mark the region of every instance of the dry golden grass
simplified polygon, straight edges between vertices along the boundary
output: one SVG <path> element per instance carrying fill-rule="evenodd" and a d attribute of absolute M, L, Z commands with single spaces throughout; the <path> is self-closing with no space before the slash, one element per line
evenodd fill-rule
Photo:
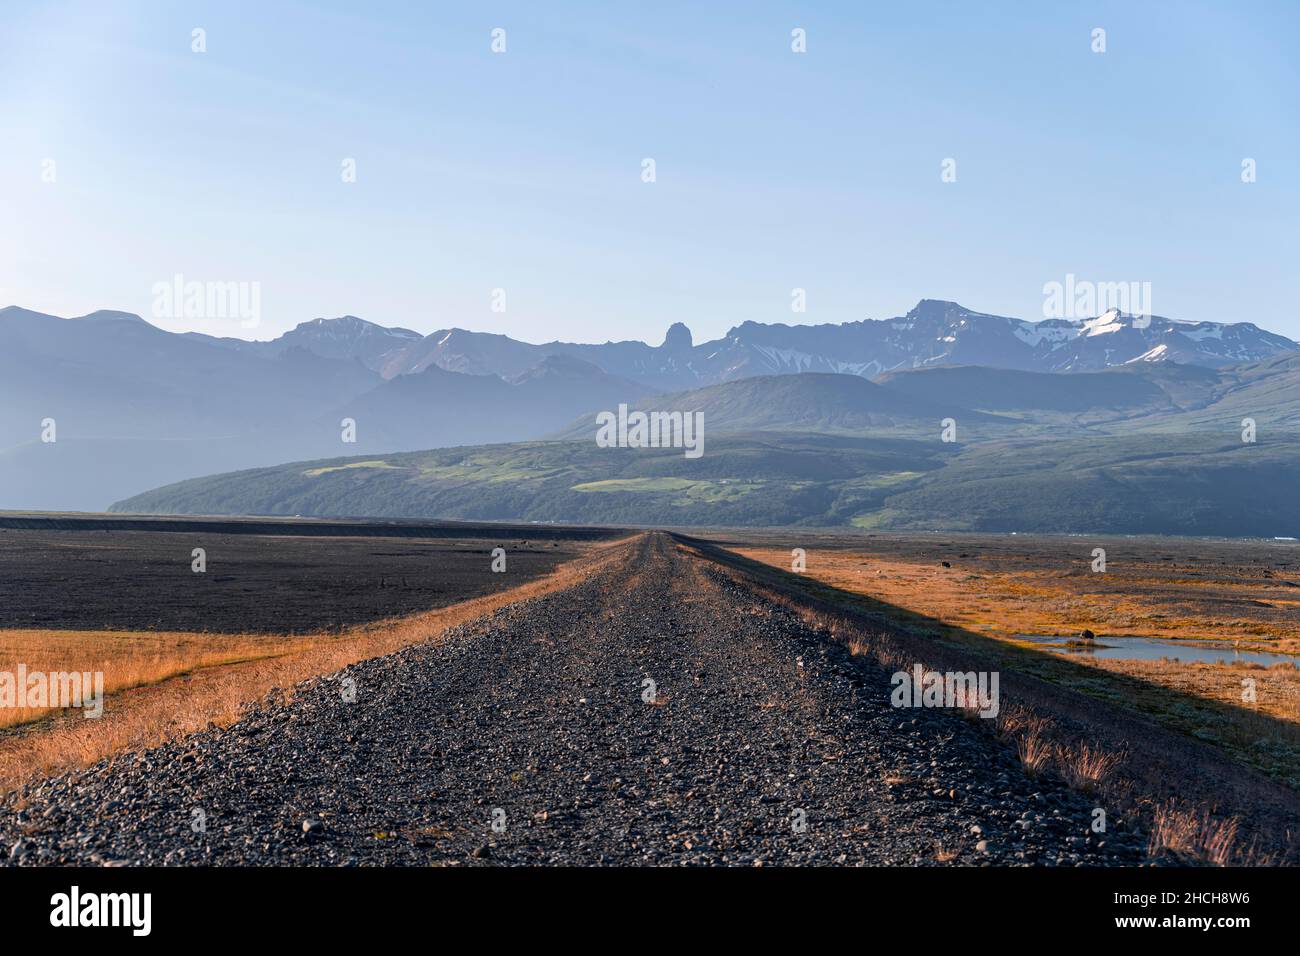
<path fill-rule="evenodd" d="M 1161 806 L 1154 809 L 1149 851 L 1153 856 L 1169 853 L 1218 866 L 1226 866 L 1238 861 L 1238 823 L 1237 819 L 1215 820 L 1204 812 L 1198 813 L 1171 806 Z"/>
<path fill-rule="evenodd" d="M 62 671 L 103 672 L 105 694 L 155 683 L 205 668 L 248 662 L 305 651 L 328 639 L 323 636 L 234 635 L 175 632 L 68 631 L 0 629 L 0 671 L 15 672 L 20 662 L 30 671 L 58 672 Z M 0 709 L 0 728 L 31 722 L 55 712 L 53 708 L 20 706 Z"/>
<path fill-rule="evenodd" d="M 942 845 L 935 843 L 935 861 L 941 863 L 948 863 L 953 861 L 960 855 L 960 851 L 956 850 L 945 850 Z"/>
<path fill-rule="evenodd" d="M 3 632 L 5 659 L 22 661 L 34 670 L 41 661 L 52 671 L 101 670 L 105 673 L 106 701 L 102 718 L 85 720 L 80 711 L 53 713 L 0 732 L 0 790 L 12 790 L 28 780 L 87 766 L 121 751 L 149 747 L 211 725 L 223 726 L 236 721 L 247 706 L 277 692 L 283 695 L 298 682 L 417 643 L 434 640 L 446 630 L 510 604 L 569 587 L 588 578 L 597 565 L 623 558 L 622 541 L 594 545 L 582 556 L 533 581 L 502 592 L 410 616 L 350 628 L 342 632 L 289 637 L 88 632 Z"/>
<path fill-rule="evenodd" d="M 1066 574 L 1047 566 L 1028 569 L 1021 562 L 1014 571 L 967 573 L 967 569 L 946 569 L 936 562 L 904 561 L 864 550 L 818 550 L 804 575 L 846 592 L 860 594 L 982 636 L 1011 641 L 1019 634 L 1073 634 L 1085 626 L 1107 636 L 1142 636 L 1166 639 L 1230 640 L 1243 649 L 1289 652 L 1300 651 L 1300 613 L 1269 613 L 1267 621 L 1258 616 L 1260 588 L 1274 585 L 1243 582 L 1229 575 L 1193 580 L 1174 576 L 1160 577 L 1155 563 L 1123 578 L 1123 589 L 1101 593 L 1093 589 L 1093 576 Z M 1300 748 L 1300 669 L 1289 665 L 1209 664 L 1178 660 L 1178 647 L 1173 646 L 1169 658 L 1157 661 L 1108 659 L 1072 654 L 1069 661 L 1145 681 L 1183 694 L 1241 708 L 1244 677 L 1255 681 L 1255 699 L 1248 708 L 1264 717 L 1279 718 L 1298 727 L 1293 743 Z M 785 570 L 789 565 L 789 551 L 769 548 L 739 548 L 736 553 Z M 1249 722 L 1249 713 L 1232 717 L 1235 723 Z M 1241 728 L 1244 747 L 1251 728 Z M 1200 601 L 1188 598 L 1199 588 Z"/>
<path fill-rule="evenodd" d="M 1013 695 L 1005 698 L 997 720 L 985 722 L 1017 753 L 1030 774 L 1055 773 L 1074 788 L 1096 795 L 1124 817 L 1149 821 L 1154 807 L 1180 772 L 1199 770 L 1176 763 L 1162 766 L 1164 775 L 1152 777 L 1135 760 L 1122 740 L 1110 735 L 1111 749 L 1081 740 L 1079 721 L 1104 720 L 1115 699 L 1109 696 L 1092 711 L 1070 708 L 1065 731 L 1045 715 L 1053 713 L 1054 696 L 1031 691 L 1040 679 L 1052 680 L 1052 671 L 1034 670 L 1030 685 L 1020 688 L 1037 701 L 1031 705 Z M 844 602 L 815 586 L 792 585 L 788 579 L 761 578 L 760 593 L 842 644 L 853 654 L 891 671 L 908 670 L 918 662 L 924 670 L 944 670 L 925 658 L 934 654 L 955 664 L 973 652 L 987 665 L 997 663 L 1006 678 L 1029 659 L 1029 653 L 1007 641 L 1005 653 L 989 653 L 992 642 L 911 619 L 906 609 L 890 614 L 888 623 L 874 623 L 880 609 L 868 604 L 869 618 L 856 617 L 853 602 Z M 1152 839 L 1153 850 L 1174 845 L 1218 865 L 1271 865 L 1282 859 L 1277 839 L 1293 840 L 1287 824 L 1263 832 L 1267 853 L 1259 852 L 1260 831 L 1243 841 L 1236 820 L 1218 812 L 1219 796 L 1210 788 L 1195 791 L 1164 806 L 1160 833 Z M 1277 722 L 1259 713 L 1223 713 L 1215 740 L 1234 729 L 1255 740 L 1277 736 Z M 1257 800 L 1272 811 L 1271 792 L 1249 789 L 1240 799 Z M 1077 669 L 1076 664 L 1043 652 L 1032 652 L 1032 659 Z M 888 786 L 902 785 L 908 778 L 891 774 L 883 780 Z M 776 552 L 771 564 L 785 571 L 784 552 Z M 1141 754 L 1147 742 L 1138 738 L 1134 752 Z M 1251 673 L 1286 674 L 1281 668 Z M 1163 704 L 1168 705 L 1172 696 L 1161 690 Z M 1224 666 L 1216 670 L 1232 672 L 1238 669 Z M 1144 662 L 1158 668 L 1166 662 Z M 821 579 L 810 572 L 802 577 Z"/>
<path fill-rule="evenodd" d="M 1281 718 L 1300 726 L 1300 670 L 1290 665 L 1265 666 L 1242 663 L 1205 663 L 1180 661 L 1172 658 L 1161 660 L 1134 660 L 1094 659 L 1083 656 L 1083 662 L 1107 671 L 1136 677 L 1188 694 L 1239 707 L 1248 706 L 1263 714 Z M 1243 698 L 1245 680 L 1253 681 L 1256 700 L 1249 703 Z M 1071 655 L 1072 662 L 1080 659 Z"/>
<path fill-rule="evenodd" d="M 1086 793 L 1096 792 L 1123 761 L 1124 755 L 1099 749 L 1084 743 L 1074 746 L 1059 744 L 1055 747 L 1056 767 L 1068 784 L 1073 788 Z"/>
<path fill-rule="evenodd" d="M 1050 725 L 1046 719 L 1024 708 L 1006 708 L 997 717 L 999 733 L 1013 742 L 1024 770 L 1031 777 L 1040 776 L 1051 768 L 1055 747 L 1049 735 Z"/>
<path fill-rule="evenodd" d="M 873 595 L 876 599 L 971 630 L 998 636 L 1018 634 L 1074 634 L 1085 626 L 1104 635 L 1232 641 L 1247 649 L 1300 653 L 1300 616 L 1294 590 L 1273 579 L 1253 580 L 1225 566 L 1219 573 L 1193 578 L 1168 570 L 1161 562 L 1127 562 L 1124 573 L 1112 572 L 1104 575 L 1067 571 L 1062 561 L 999 563 L 990 558 L 960 561 L 961 567 L 945 568 L 936 560 L 921 560 L 863 548 L 818 550 L 804 573 L 836 588 Z M 790 551 L 780 548 L 738 547 L 736 553 L 788 571 Z"/>

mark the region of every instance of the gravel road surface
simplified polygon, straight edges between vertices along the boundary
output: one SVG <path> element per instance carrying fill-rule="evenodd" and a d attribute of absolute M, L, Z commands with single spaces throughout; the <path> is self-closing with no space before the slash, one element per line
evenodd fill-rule
<path fill-rule="evenodd" d="M 1113 825 L 1107 835 L 1091 834 L 1093 801 L 1052 781 L 1027 777 L 1012 751 L 981 726 L 946 710 L 894 710 L 888 674 L 850 657 L 839 645 L 659 533 L 639 536 L 576 587 L 508 607 L 440 638 L 302 685 L 290 703 L 266 703 L 238 723 L 35 785 L 0 806 L 0 863 L 414 865 L 585 864 L 984 864 L 1131 865 L 1145 860 L 1144 840 Z"/>

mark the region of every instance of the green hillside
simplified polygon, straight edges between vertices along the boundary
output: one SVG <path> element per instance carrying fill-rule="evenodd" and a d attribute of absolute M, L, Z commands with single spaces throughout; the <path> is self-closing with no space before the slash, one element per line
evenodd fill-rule
<path fill-rule="evenodd" d="M 950 417 L 958 421 L 963 437 L 1006 435 L 1019 424 L 1014 419 L 985 414 L 955 401 L 935 401 L 925 395 L 904 394 L 854 375 L 822 373 L 744 378 L 676 394 L 655 396 L 644 403 L 658 411 L 700 412 L 712 433 L 766 431 L 899 437 L 925 441 L 939 438 L 942 420 Z M 551 437 L 588 441 L 597 430 L 594 411 Z"/>
<path fill-rule="evenodd" d="M 458 519 L 550 521 L 617 524 L 768 524 L 839 523 L 860 510 L 880 506 L 888 494 L 914 483 L 956 454 L 956 446 L 933 442 L 771 434 L 710 437 L 704 457 L 687 460 L 681 450 L 598 448 L 594 442 L 542 442 L 496 445 L 301 463 L 207 477 L 173 484 L 120 502 L 111 510 L 158 513 L 348 515 L 382 517 L 438 516 Z"/>
<path fill-rule="evenodd" d="M 1031 442 L 996 442 L 968 447 L 943 469 L 886 500 L 885 512 L 863 523 L 892 528 L 1010 531 L 1148 533 L 1238 536 L 1300 536 L 1300 439 L 1296 437 L 1246 444 L 1232 433 L 1222 436 L 1209 434 L 1147 435 Z"/>
<path fill-rule="evenodd" d="M 532 442 L 299 463 L 183 481 L 121 501 L 112 510 L 149 513 L 357 516 L 669 525 L 804 525 L 896 529 L 1300 536 L 1300 437 L 1243 444 L 1235 434 L 1159 435 L 996 441 L 960 446 L 936 442 L 772 433 L 710 437 L 704 457 L 687 460 L 678 449 L 601 449 L 592 442 Z"/>

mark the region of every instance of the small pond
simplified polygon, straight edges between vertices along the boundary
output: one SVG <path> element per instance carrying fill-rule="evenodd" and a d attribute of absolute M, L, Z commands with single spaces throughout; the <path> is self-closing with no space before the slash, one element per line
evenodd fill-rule
<path fill-rule="evenodd" d="M 1240 661 L 1270 666 L 1277 663 L 1287 663 L 1300 668 L 1300 656 L 1253 651 L 1240 651 L 1225 643 L 1207 644 L 1136 637 L 1098 637 L 1093 643 L 1085 644 L 1075 637 L 1018 634 L 1017 638 L 1048 647 L 1056 652 L 1102 658 L 1129 660 L 1159 660 L 1165 658 L 1175 658 L 1184 662 L 1202 662 L 1211 663 Z"/>

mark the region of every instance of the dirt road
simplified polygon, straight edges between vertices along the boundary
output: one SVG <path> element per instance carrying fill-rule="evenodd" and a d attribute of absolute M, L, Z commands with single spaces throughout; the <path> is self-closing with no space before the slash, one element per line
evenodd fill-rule
<path fill-rule="evenodd" d="M 441 638 L 309 683 L 288 704 L 268 704 L 237 724 L 38 785 L 0 809 L 0 861 L 21 863 L 368 864 L 1132 864 L 1144 859 L 1144 840 L 1113 825 L 1108 834 L 1091 834 L 1093 802 L 1055 783 L 1025 776 L 1013 752 L 971 721 L 947 711 L 891 708 L 889 674 L 867 667 L 797 618 L 658 533 L 637 537 L 579 586 L 504 609 Z"/>

